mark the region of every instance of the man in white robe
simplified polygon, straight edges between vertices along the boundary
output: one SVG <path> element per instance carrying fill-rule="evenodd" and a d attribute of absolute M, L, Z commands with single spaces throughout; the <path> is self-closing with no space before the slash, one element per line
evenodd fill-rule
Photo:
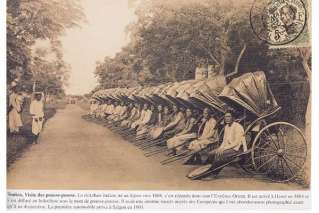
<path fill-rule="evenodd" d="M 206 147 L 210 144 L 215 143 L 218 141 L 218 135 L 216 127 L 217 122 L 216 122 L 215 118 L 211 116 L 210 109 L 206 107 L 203 111 L 203 117 L 201 122 L 199 126 L 198 133 L 197 132 L 198 139 L 192 141 L 188 148 L 191 150 L 197 151 L 201 150 Z"/>
<path fill-rule="evenodd" d="M 12 92 L 9 97 L 9 115 L 8 113 L 9 127 L 10 133 L 17 133 L 19 132 L 21 127 L 23 126 L 21 118 L 21 114 L 23 101 L 24 99 L 22 95 L 18 93 L 16 87 L 14 87 L 13 89 L 12 87 Z"/>
<path fill-rule="evenodd" d="M 191 109 L 187 109 L 186 112 L 186 123 L 184 129 L 175 136 L 171 138 L 167 141 L 167 148 L 172 150 L 172 152 L 168 154 L 176 154 L 178 150 L 179 151 L 183 149 L 185 143 L 189 142 L 197 137 L 197 122 L 193 113 Z"/>
<path fill-rule="evenodd" d="M 223 141 L 221 145 L 216 149 L 212 150 L 209 154 L 209 162 L 216 168 L 228 162 L 233 159 L 236 155 L 247 151 L 247 146 L 245 137 L 245 133 L 244 129 L 240 123 L 234 121 L 231 111 L 229 111 L 225 113 L 224 119 L 225 125 Z M 212 174 L 216 175 L 221 171 L 223 167 L 217 170 Z"/>
<path fill-rule="evenodd" d="M 178 133 L 184 129 L 186 121 L 185 116 L 183 110 L 180 109 L 180 111 L 176 105 L 173 105 L 173 113 L 171 122 L 164 127 L 163 132 L 164 136 L 167 136 L 174 135 Z"/>
<path fill-rule="evenodd" d="M 130 113 L 129 117 L 121 122 L 121 126 L 124 127 L 129 127 L 132 123 L 132 122 L 136 120 L 139 115 L 139 105 L 137 104 L 135 104 L 129 113 Z"/>
<path fill-rule="evenodd" d="M 113 120 L 116 122 L 116 121 L 120 121 L 123 117 L 125 117 L 126 112 L 127 114 L 127 106 L 123 103 L 125 102 L 121 102 L 120 107 L 120 108 L 117 115 L 115 116 Z"/>
<path fill-rule="evenodd" d="M 36 93 L 34 94 L 34 98 L 31 102 L 30 107 L 30 113 L 32 117 L 32 133 L 36 136 L 40 135 L 39 134 L 42 130 L 44 119 L 44 98 L 44 94 L 42 93 Z"/>
<path fill-rule="evenodd" d="M 112 122 L 115 117 L 118 116 L 119 112 L 120 114 L 121 109 L 121 105 L 116 102 L 115 103 L 113 109 L 111 112 L 110 116 L 107 117 L 107 120 L 110 122 Z"/>
<path fill-rule="evenodd" d="M 111 100 L 106 108 L 106 115 L 108 116 L 112 115 L 112 114 L 114 110 L 114 108 L 115 108 L 113 103 L 111 103 Z"/>
<path fill-rule="evenodd" d="M 149 107 L 147 103 L 145 103 L 143 107 L 143 109 L 141 113 L 141 115 L 139 119 L 132 123 L 131 128 L 134 129 L 138 128 L 140 126 L 138 125 L 144 124 L 150 119 L 151 113 L 148 108 Z"/>
<path fill-rule="evenodd" d="M 155 109 L 153 105 L 150 105 L 145 114 L 144 118 L 139 125 L 136 133 L 137 137 L 142 135 L 148 132 L 152 126 L 156 121 L 156 115 L 154 111 L 155 111 Z"/>

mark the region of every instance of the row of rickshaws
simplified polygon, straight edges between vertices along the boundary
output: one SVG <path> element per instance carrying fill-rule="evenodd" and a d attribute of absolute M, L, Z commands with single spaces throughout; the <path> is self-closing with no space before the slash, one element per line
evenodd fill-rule
<path fill-rule="evenodd" d="M 108 100 L 127 101 L 149 101 L 160 104 L 165 103 L 190 106 L 191 105 L 199 109 L 210 108 L 215 112 L 219 113 L 219 124 L 218 133 L 221 137 L 223 133 L 223 115 L 228 108 L 235 110 L 235 119 L 244 127 L 247 146 L 247 150 L 236 156 L 217 168 L 212 168 L 211 165 L 202 165 L 191 172 L 188 177 L 192 179 L 200 179 L 214 172 L 214 170 L 222 168 L 230 164 L 236 163 L 244 170 L 253 175 L 260 175 L 273 181 L 280 182 L 284 182 L 292 180 L 302 172 L 307 158 L 307 145 L 305 137 L 300 129 L 291 123 L 275 120 L 279 113 L 281 108 L 277 103 L 267 81 L 265 74 L 261 71 L 244 74 L 231 80 L 227 85 L 224 76 L 217 76 L 206 79 L 198 80 L 191 80 L 173 83 L 169 83 L 151 87 L 121 88 L 102 90 L 95 93 L 91 98 L 102 101 Z M 133 143 L 146 151 L 145 156 L 149 157 L 167 150 L 167 148 L 159 145 L 164 142 L 160 140 L 160 132 L 157 139 L 139 141 L 133 140 Z M 196 151 L 189 151 L 188 153 L 184 153 L 169 157 L 160 163 L 166 164 L 186 158 L 194 155 Z M 134 134 L 127 129 L 126 133 L 120 128 L 113 128 L 127 139 Z M 210 149 L 208 145 L 205 149 Z"/>

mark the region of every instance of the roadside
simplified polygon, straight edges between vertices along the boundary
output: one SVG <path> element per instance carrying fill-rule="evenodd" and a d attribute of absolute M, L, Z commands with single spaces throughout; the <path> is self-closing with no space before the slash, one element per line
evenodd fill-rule
<path fill-rule="evenodd" d="M 16 134 L 10 134 L 9 130 L 7 130 L 7 169 L 20 157 L 23 152 L 29 148 L 32 144 L 33 138 L 31 130 L 32 126 L 32 118 L 29 113 L 30 100 L 26 99 L 23 110 L 21 114 L 22 121 L 24 126 L 20 129 L 20 133 Z M 56 101 L 48 104 L 46 104 L 46 106 L 44 110 L 45 116 L 44 129 L 45 127 L 45 123 L 56 114 L 57 110 L 61 109 L 65 109 L 66 103 L 62 101 Z"/>

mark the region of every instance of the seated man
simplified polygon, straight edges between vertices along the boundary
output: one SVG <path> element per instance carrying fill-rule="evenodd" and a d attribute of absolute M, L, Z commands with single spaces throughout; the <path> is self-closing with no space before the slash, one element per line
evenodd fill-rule
<path fill-rule="evenodd" d="M 129 102 L 127 106 L 125 106 L 126 108 L 125 113 L 121 115 L 118 121 L 122 122 L 122 121 L 126 120 L 130 117 L 131 113 L 131 112 L 134 108 L 134 107 L 133 103 Z"/>
<path fill-rule="evenodd" d="M 184 129 L 175 136 L 167 141 L 167 145 L 168 149 L 172 149 L 172 152 L 168 154 L 176 154 L 176 152 L 182 150 L 184 147 L 185 143 L 189 142 L 197 137 L 197 132 L 198 128 L 197 125 L 197 121 L 193 112 L 189 107 L 186 111 L 186 123 Z"/>
<path fill-rule="evenodd" d="M 152 125 L 152 122 L 154 122 L 154 106 L 151 104 L 147 104 L 146 111 L 146 112 L 143 119 L 141 121 L 138 126 L 136 130 L 137 134 L 138 135 L 142 134 L 143 130 L 148 128 L 149 125 Z"/>
<path fill-rule="evenodd" d="M 165 126 L 169 124 L 171 120 L 171 111 L 169 107 L 168 106 L 164 106 L 163 114 L 162 118 L 158 121 L 158 126 L 164 127 Z"/>
<path fill-rule="evenodd" d="M 107 118 L 108 121 L 111 122 L 112 122 L 115 117 L 120 113 L 121 109 L 121 108 L 120 104 L 116 101 L 114 103 L 113 111 L 112 109 L 111 113 Z"/>
<path fill-rule="evenodd" d="M 149 108 L 149 105 L 146 103 L 145 103 L 141 112 L 141 114 L 139 118 L 139 119 L 132 123 L 131 128 L 131 129 L 135 129 L 135 131 L 138 127 L 140 125 L 146 121 L 150 119 L 151 113 L 148 108 Z"/>
<path fill-rule="evenodd" d="M 121 126 L 124 127 L 130 127 L 132 123 L 138 119 L 140 115 L 140 108 L 141 108 L 139 104 L 137 103 L 135 103 L 135 104 L 132 109 L 131 109 L 129 113 L 129 117 L 121 122 Z"/>
<path fill-rule="evenodd" d="M 101 118 L 101 115 L 102 103 L 103 102 L 99 101 L 98 100 L 97 105 L 95 112 L 95 118 Z"/>
<path fill-rule="evenodd" d="M 123 117 L 125 117 L 126 112 L 127 114 L 127 107 L 123 101 L 120 103 L 120 108 L 117 116 L 115 116 L 113 120 L 116 122 L 120 121 Z"/>
<path fill-rule="evenodd" d="M 218 141 L 218 134 L 216 126 L 217 123 L 215 119 L 211 114 L 212 114 L 210 109 L 206 107 L 203 111 L 203 117 L 201 120 L 197 134 L 198 138 L 196 140 L 192 141 L 190 145 L 189 144 L 188 149 L 195 151 L 197 151 L 201 150 L 209 145 Z"/>
<path fill-rule="evenodd" d="M 106 118 L 111 115 L 113 110 L 114 110 L 114 106 L 111 100 L 109 100 L 108 99 L 107 104 L 104 110 L 104 118 Z"/>
<path fill-rule="evenodd" d="M 184 108 L 182 107 L 179 109 L 175 104 L 173 107 L 172 119 L 163 129 L 163 137 L 165 138 L 169 138 L 175 135 L 184 129 L 186 120 L 185 121 Z"/>
<path fill-rule="evenodd" d="M 108 102 L 106 101 L 104 101 L 101 107 L 101 115 L 100 116 L 101 118 L 105 118 L 106 114 L 105 111 L 106 113 L 106 109 L 108 106 Z"/>
<path fill-rule="evenodd" d="M 158 118 L 158 117 L 162 112 L 162 106 L 160 105 L 158 106 L 158 110 L 155 110 L 154 104 L 150 106 L 151 116 L 149 120 L 148 120 L 146 124 L 142 125 L 141 124 L 137 130 L 136 139 L 142 139 L 147 137 L 147 133 L 156 125 Z"/>
<path fill-rule="evenodd" d="M 162 105 L 159 105 L 158 107 L 157 120 L 156 124 L 153 126 L 149 133 L 149 137 L 152 138 L 156 138 L 157 133 L 158 129 L 161 129 L 168 125 L 171 120 L 170 117 L 171 119 L 170 111 L 168 106 L 164 106 L 164 109 Z"/>
<path fill-rule="evenodd" d="M 216 168 L 228 162 L 233 159 L 236 155 L 242 153 L 241 148 L 242 147 L 244 152 L 246 152 L 247 148 L 245 136 L 244 129 L 240 123 L 234 121 L 233 116 L 231 111 L 227 111 L 224 116 L 225 127 L 224 131 L 224 135 L 222 144 L 216 149 L 215 149 L 210 152 L 209 153 L 209 157 L 208 161 Z M 217 175 L 222 169 L 222 168 L 214 172 L 213 174 Z"/>

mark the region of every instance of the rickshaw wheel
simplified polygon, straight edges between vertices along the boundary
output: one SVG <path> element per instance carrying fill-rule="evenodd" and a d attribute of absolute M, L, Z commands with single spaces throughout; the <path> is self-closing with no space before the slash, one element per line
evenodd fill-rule
<path fill-rule="evenodd" d="M 252 160 L 251 155 L 252 154 L 248 153 L 247 154 L 241 157 L 241 159 L 238 164 L 244 171 L 250 174 L 255 175 L 259 175 L 263 174 L 259 171 L 256 171 Z M 246 140 L 247 144 L 248 148 L 249 146 L 248 144 L 252 144 L 249 142 L 252 142 L 251 136 L 248 132 L 248 134 L 246 134 Z"/>
<path fill-rule="evenodd" d="M 287 122 L 275 122 L 264 127 L 256 136 L 252 146 L 251 157 L 255 170 L 258 172 L 264 173 L 270 180 L 278 182 L 286 182 L 291 180 L 294 178 L 303 170 L 307 156 L 307 146 L 305 137 L 299 128 Z"/>

